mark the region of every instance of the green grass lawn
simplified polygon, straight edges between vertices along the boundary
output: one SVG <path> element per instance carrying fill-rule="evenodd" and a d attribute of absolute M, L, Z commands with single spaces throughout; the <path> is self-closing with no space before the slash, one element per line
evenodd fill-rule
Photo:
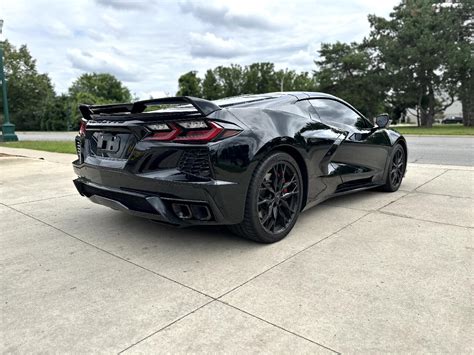
<path fill-rule="evenodd" d="M 4 142 L 0 143 L 0 147 L 1 146 L 16 148 L 32 149 L 37 150 L 53 152 L 62 153 L 70 153 L 74 154 L 76 153 L 74 141 L 18 141 L 16 142 Z"/>
<path fill-rule="evenodd" d="M 474 127 L 466 127 L 462 125 L 454 124 L 452 125 L 436 125 L 431 128 L 413 127 L 398 127 L 395 125 L 390 127 L 403 134 L 424 135 L 474 135 Z"/>
<path fill-rule="evenodd" d="M 19 141 L 17 142 L 4 142 L 0 143 L 0 146 L 4 146 L 8 147 L 30 149 L 53 152 L 76 154 L 74 141 Z M 474 135 L 474 127 L 465 127 L 461 125 L 437 125 L 431 128 L 409 127 L 402 127 L 392 126 L 392 128 L 403 134 L 424 135 Z"/>

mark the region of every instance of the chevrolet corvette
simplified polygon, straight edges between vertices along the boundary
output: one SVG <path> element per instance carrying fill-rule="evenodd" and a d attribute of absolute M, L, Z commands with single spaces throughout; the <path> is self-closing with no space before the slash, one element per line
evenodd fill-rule
<path fill-rule="evenodd" d="M 315 92 L 287 92 L 242 96 L 212 101 L 191 97 L 172 97 L 109 105 L 79 105 L 82 117 L 79 134 L 76 138 L 77 159 L 72 164 L 78 177 L 74 182 L 79 193 L 96 203 L 135 215 L 182 227 L 198 225 L 227 225 L 235 233 L 258 242 L 269 243 L 281 240 L 292 230 L 301 212 L 329 198 L 357 191 L 376 188 L 391 193 L 399 188 L 405 173 L 407 158 L 407 143 L 402 135 L 388 128 L 390 118 L 385 114 L 377 116 L 374 124 L 348 103 L 332 95 Z"/>

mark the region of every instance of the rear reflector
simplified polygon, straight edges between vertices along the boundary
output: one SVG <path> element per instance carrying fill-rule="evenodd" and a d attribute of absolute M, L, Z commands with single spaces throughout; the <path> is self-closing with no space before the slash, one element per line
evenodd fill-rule
<path fill-rule="evenodd" d="M 182 127 L 186 129 L 203 129 L 208 128 L 208 125 L 203 121 L 183 121 L 177 123 Z"/>
<path fill-rule="evenodd" d="M 155 131 L 161 131 L 170 130 L 170 127 L 165 123 L 158 123 L 160 124 L 156 124 L 148 125 L 147 127 L 152 130 Z"/>

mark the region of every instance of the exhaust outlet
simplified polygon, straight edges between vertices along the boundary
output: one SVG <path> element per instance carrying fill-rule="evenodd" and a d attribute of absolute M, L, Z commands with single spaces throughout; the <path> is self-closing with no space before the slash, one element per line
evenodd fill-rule
<path fill-rule="evenodd" d="M 210 211 L 208 207 L 204 205 L 191 205 L 191 210 L 194 217 L 195 218 L 202 221 L 208 221 L 211 219 L 211 215 Z"/>
<path fill-rule="evenodd" d="M 178 218 L 185 219 L 191 219 L 192 217 L 192 213 L 190 208 L 187 204 L 173 203 L 172 202 L 172 207 L 173 211 L 177 216 Z"/>

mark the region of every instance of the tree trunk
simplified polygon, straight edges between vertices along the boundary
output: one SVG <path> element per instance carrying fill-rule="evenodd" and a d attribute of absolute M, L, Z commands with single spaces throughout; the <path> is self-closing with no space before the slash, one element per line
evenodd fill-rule
<path fill-rule="evenodd" d="M 420 113 L 420 126 L 423 127 L 430 128 L 432 127 L 432 123 L 430 115 L 428 110 L 421 108 Z"/>
<path fill-rule="evenodd" d="M 422 126 L 429 128 L 431 128 L 433 124 L 435 111 L 435 100 L 434 91 L 432 85 L 429 85 L 428 94 L 428 109 L 423 111 L 425 115 L 424 124 L 422 123 Z M 423 122 L 423 118 L 422 121 Z"/>
<path fill-rule="evenodd" d="M 468 78 L 461 81 L 461 85 L 459 98 L 460 98 L 462 106 L 463 122 L 464 126 L 474 126 L 474 98 L 473 91 L 474 89 L 473 84 L 474 78 Z"/>
<path fill-rule="evenodd" d="M 421 126 L 420 113 L 422 109 L 421 103 L 422 101 L 422 95 L 419 95 L 418 100 L 418 104 L 416 108 L 417 128 Z"/>

